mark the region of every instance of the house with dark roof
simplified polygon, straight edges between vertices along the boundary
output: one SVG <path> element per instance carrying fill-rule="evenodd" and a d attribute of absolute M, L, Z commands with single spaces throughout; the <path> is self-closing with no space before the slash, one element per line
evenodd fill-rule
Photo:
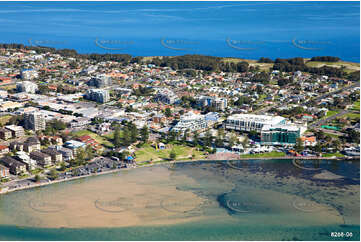
<path fill-rule="evenodd" d="M 4 128 L 0 128 L 0 138 L 4 140 L 8 140 L 8 139 L 12 138 L 12 132 L 9 130 Z"/>
<path fill-rule="evenodd" d="M 50 148 L 45 148 L 47 149 L 43 149 L 41 152 L 51 156 L 51 161 L 56 164 L 57 163 L 59 163 L 63 161 L 63 157 L 62 154 L 54 149 Z"/>
<path fill-rule="evenodd" d="M 50 155 L 43 153 L 39 151 L 34 151 L 30 153 L 30 155 L 31 159 L 32 159 L 36 160 L 38 164 L 42 166 L 46 166 L 51 165 L 51 160 L 52 160 Z"/>
<path fill-rule="evenodd" d="M 26 172 L 26 165 L 23 163 L 9 156 L 5 156 L 5 157 L 0 158 L 0 163 L 9 168 L 11 174 L 17 175 L 23 172 Z"/>

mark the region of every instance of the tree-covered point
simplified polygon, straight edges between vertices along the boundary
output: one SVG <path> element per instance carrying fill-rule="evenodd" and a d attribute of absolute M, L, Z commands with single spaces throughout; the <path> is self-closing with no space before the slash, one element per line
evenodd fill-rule
<path fill-rule="evenodd" d="M 210 56 L 196 55 L 182 55 L 184 56 L 166 57 L 161 58 L 157 57 L 152 59 L 149 63 L 159 66 L 164 67 L 171 67 L 172 69 L 179 70 L 189 69 L 190 70 L 217 71 L 232 72 L 246 72 L 249 68 L 249 64 L 246 62 L 240 62 L 236 63 L 232 62 L 224 62 L 223 58 Z"/>
<path fill-rule="evenodd" d="M 274 63 L 274 61 L 273 60 L 269 58 L 261 57 L 258 61 L 258 63 Z"/>
<path fill-rule="evenodd" d="M 306 65 L 304 59 L 300 57 L 295 57 L 297 58 L 283 59 L 277 58 L 273 67 L 273 70 L 278 70 L 284 72 L 292 72 L 299 71 L 308 72 L 314 74 L 323 75 L 327 75 L 332 77 L 347 78 L 349 75 L 342 69 L 344 68 L 339 68 L 327 66 L 323 66 L 318 68 L 314 67 L 310 67 Z"/>
<path fill-rule="evenodd" d="M 342 59 L 338 58 L 340 57 L 326 56 L 315 56 L 317 57 L 312 57 L 310 61 L 314 61 L 329 62 L 337 62 Z"/>

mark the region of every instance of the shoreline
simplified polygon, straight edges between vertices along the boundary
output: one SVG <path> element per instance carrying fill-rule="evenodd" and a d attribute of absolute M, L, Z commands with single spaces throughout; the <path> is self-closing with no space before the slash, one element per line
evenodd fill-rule
<path fill-rule="evenodd" d="M 80 176 L 69 178 L 58 180 L 42 183 L 34 184 L 22 187 L 12 189 L 0 188 L 0 195 L 23 190 L 35 188 L 64 182 L 76 180 L 89 177 L 110 174 L 125 170 L 129 170 L 139 168 L 146 167 L 150 167 L 163 164 L 178 163 L 183 163 L 202 162 L 211 161 L 226 162 L 230 161 L 259 160 L 293 160 L 297 159 L 304 160 L 343 160 L 347 161 L 356 160 L 360 160 L 360 157 L 353 157 L 348 159 L 344 157 L 297 157 L 285 156 L 283 157 L 266 157 L 262 158 L 258 157 L 252 158 L 240 158 L 232 160 L 181 160 L 172 162 L 172 161 L 157 162 L 153 163 L 145 164 L 140 166 L 125 168 L 121 168 L 88 175 Z"/>

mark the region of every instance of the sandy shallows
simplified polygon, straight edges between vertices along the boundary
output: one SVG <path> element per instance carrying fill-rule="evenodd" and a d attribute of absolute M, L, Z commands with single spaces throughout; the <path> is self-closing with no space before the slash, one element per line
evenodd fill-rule
<path fill-rule="evenodd" d="M 176 176 L 176 181 L 170 176 L 171 172 L 162 166 L 155 169 L 139 169 L 135 171 L 118 173 L 101 177 L 94 177 L 86 179 L 27 191 L 25 199 L 15 201 L 17 209 L 16 213 L 2 214 L 1 223 L 14 224 L 21 226 L 52 227 L 117 227 L 141 225 L 172 224 L 197 220 L 203 218 L 202 213 L 197 213 L 197 209 L 205 200 L 191 192 L 178 190 L 176 186 L 177 182 L 197 186 L 194 180 L 186 176 Z"/>

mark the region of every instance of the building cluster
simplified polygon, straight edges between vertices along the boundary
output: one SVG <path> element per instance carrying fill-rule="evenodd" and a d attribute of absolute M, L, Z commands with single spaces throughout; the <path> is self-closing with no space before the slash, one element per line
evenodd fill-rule
<path fill-rule="evenodd" d="M 65 56 L 53 53 L 38 53 L 28 50 L 15 50 L 1 49 L 0 54 L 0 87 L 7 86 L 0 91 L 0 115 L 23 117 L 23 122 L 14 121 L 4 124 L 0 131 L 0 137 L 3 141 L 0 145 L 0 153 L 3 157 L 0 168 L 0 174 L 19 174 L 23 171 L 74 159 L 79 149 L 89 146 L 98 151 L 109 151 L 108 147 L 88 135 L 66 140 L 63 145 L 58 138 L 61 132 L 56 133 L 51 136 L 45 134 L 50 121 L 57 120 L 66 124 L 66 130 L 69 134 L 81 130 L 87 130 L 103 137 L 110 137 L 117 125 L 124 129 L 126 123 L 132 122 L 139 130 L 146 126 L 149 130 L 151 139 L 161 139 L 174 132 L 191 136 L 197 133 L 200 138 L 212 135 L 212 148 L 220 148 L 240 152 L 246 152 L 247 148 L 267 151 L 274 147 L 293 147 L 300 139 L 305 147 L 326 146 L 335 141 L 335 136 L 349 136 L 349 130 L 359 132 L 359 112 L 354 110 L 355 104 L 359 98 L 359 88 L 356 83 L 346 79 L 306 73 L 299 71 L 291 72 L 269 71 L 265 80 L 260 80 L 261 70 L 242 72 L 212 72 L 197 70 L 190 74 L 144 61 L 131 61 L 127 63 L 106 60 L 101 61 Z M 26 139 L 36 134 L 41 142 L 51 144 L 43 148 L 37 142 Z M 329 118 L 328 114 L 342 110 L 348 111 L 345 115 Z M 351 144 L 341 144 L 339 150 L 356 145 L 350 141 Z M 20 61 L 21 67 L 12 65 Z M 323 136 L 318 134 L 322 131 L 328 134 Z M 16 88 L 9 89 L 9 82 Z M 214 142 L 221 137 L 223 142 Z M 329 127 L 337 127 L 330 131 Z M 356 148 L 347 152 L 354 152 Z"/>

